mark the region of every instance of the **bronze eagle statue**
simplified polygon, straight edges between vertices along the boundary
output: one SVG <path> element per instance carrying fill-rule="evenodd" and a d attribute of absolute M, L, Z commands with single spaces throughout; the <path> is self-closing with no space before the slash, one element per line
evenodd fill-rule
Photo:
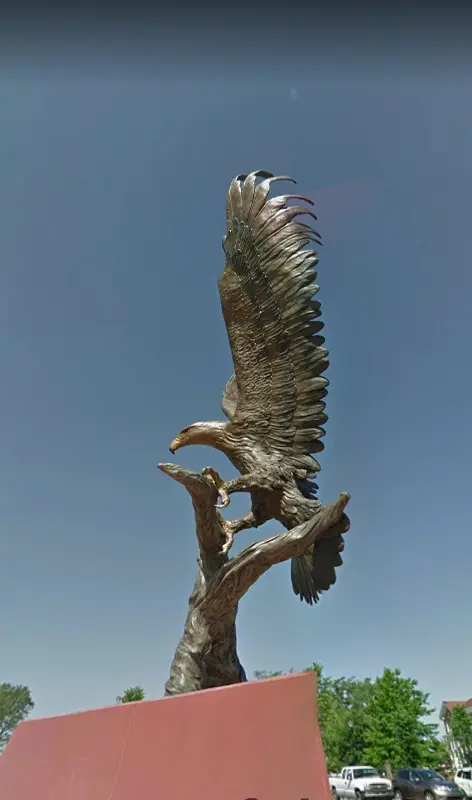
<path fill-rule="evenodd" d="M 289 530 L 313 517 L 321 507 L 314 478 L 321 467 L 313 455 L 323 450 L 324 425 L 328 419 L 325 410 L 328 381 L 323 375 L 329 364 L 320 319 L 320 302 L 314 299 L 319 287 L 315 285 L 317 253 L 310 243 L 321 244 L 320 235 L 312 226 L 297 219 L 302 215 L 316 216 L 308 206 L 290 202 L 301 201 L 313 205 L 312 201 L 300 195 L 286 194 L 268 199 L 272 183 L 281 180 L 295 181 L 287 176 L 276 177 L 263 170 L 239 176 L 232 181 L 227 194 L 226 231 L 223 241 L 225 264 L 219 283 L 220 298 L 234 363 L 234 373 L 225 386 L 221 407 L 229 421 L 197 422 L 182 430 L 170 445 L 171 452 L 190 444 L 210 445 L 224 452 L 242 476 L 224 483 L 211 467 L 203 471 L 214 478 L 225 507 L 229 502 L 229 492 L 251 491 L 252 508 L 248 514 L 233 522 L 227 545 L 229 550 L 235 532 L 276 518 Z M 309 604 L 318 601 L 320 592 L 328 590 L 336 580 L 335 567 L 342 565 L 343 535 L 349 528 L 349 519 L 344 515 L 341 523 L 329 531 L 329 535 L 316 541 L 304 555 L 291 559 L 291 575 L 293 591 Z"/>

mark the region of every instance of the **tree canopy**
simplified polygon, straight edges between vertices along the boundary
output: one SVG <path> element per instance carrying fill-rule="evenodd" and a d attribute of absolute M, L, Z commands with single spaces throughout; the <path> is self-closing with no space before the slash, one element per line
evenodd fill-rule
<path fill-rule="evenodd" d="M 433 711 L 428 704 L 428 695 L 420 691 L 415 680 L 403 677 L 398 669 L 386 669 L 377 680 L 326 676 L 321 665 L 316 663 L 307 669 L 317 674 L 318 715 L 328 769 L 337 773 L 344 765 L 356 763 L 367 763 L 381 770 L 390 769 L 394 770 L 407 766 L 420 766 L 442 767 L 448 759 L 446 747 L 437 734 L 437 726 L 426 721 Z M 280 672 L 257 671 L 254 676 L 258 679 L 284 674 Z"/>
<path fill-rule="evenodd" d="M 8 683 L 0 683 L 0 751 L 3 750 L 8 741 L 19 723 L 26 718 L 33 709 L 34 705 L 29 688 L 22 685 L 15 685 Z"/>
<path fill-rule="evenodd" d="M 400 669 L 387 669 L 373 684 L 373 692 L 367 708 L 366 743 L 364 754 L 366 761 L 376 766 L 389 764 L 394 771 L 406 766 L 438 766 L 434 762 L 437 756 L 437 725 L 425 721 L 433 712 L 428 703 L 429 695 L 418 690 L 417 680 L 402 677 Z"/>
<path fill-rule="evenodd" d="M 116 698 L 116 704 L 122 704 L 130 702 L 140 701 L 145 698 L 145 694 L 143 688 L 139 686 L 133 686 L 135 687 L 130 687 L 125 690 L 122 695 Z"/>

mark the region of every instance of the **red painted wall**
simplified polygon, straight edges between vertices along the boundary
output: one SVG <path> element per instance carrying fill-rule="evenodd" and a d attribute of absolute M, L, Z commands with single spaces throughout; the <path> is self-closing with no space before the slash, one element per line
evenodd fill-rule
<path fill-rule="evenodd" d="M 245 800 L 249 798 L 266 800 L 330 800 L 330 791 L 315 709 L 314 679 L 312 674 L 302 674 L 210 690 L 152 701 L 145 701 L 46 719 L 30 720 L 20 724 L 0 760 L 0 800 Z"/>

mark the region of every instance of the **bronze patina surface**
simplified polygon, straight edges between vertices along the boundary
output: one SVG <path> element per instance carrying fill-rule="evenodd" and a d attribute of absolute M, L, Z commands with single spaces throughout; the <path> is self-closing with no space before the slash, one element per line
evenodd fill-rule
<path fill-rule="evenodd" d="M 290 559 L 293 591 L 310 605 L 334 584 L 349 521 L 344 511 L 350 497 L 345 492 L 329 507 L 320 505 L 315 479 L 320 467 L 314 456 L 323 450 L 327 380 L 324 375 L 329 363 L 322 330 L 316 280 L 317 251 L 311 245 L 321 243 L 319 234 L 299 217 L 306 214 L 316 219 L 309 199 L 295 193 L 268 198 L 273 182 L 293 179 L 260 171 L 234 178 L 227 194 L 224 273 L 219 278 L 220 298 L 235 369 L 223 392 L 222 409 L 228 420 L 197 422 L 183 429 L 170 444 L 171 453 L 189 444 L 209 445 L 225 453 L 241 476 L 225 481 L 209 466 L 200 475 L 170 464 L 159 465 L 163 471 L 186 486 L 193 500 L 200 554 L 199 572 L 192 596 L 185 630 L 176 652 L 165 692 L 171 694 L 246 680 L 236 652 L 235 620 L 238 600 L 270 565 Z M 237 531 L 259 526 L 273 518 L 284 525 L 286 532 L 255 543 L 230 560 L 228 554 Z M 227 522 L 214 507 L 219 496 L 221 509 L 228 505 L 233 492 L 249 492 L 252 508 L 243 517 Z"/>

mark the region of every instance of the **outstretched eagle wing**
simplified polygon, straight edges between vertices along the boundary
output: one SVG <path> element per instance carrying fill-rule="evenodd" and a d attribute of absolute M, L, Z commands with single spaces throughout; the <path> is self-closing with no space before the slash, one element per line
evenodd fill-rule
<path fill-rule="evenodd" d="M 256 172 L 246 176 L 238 176 L 231 184 L 227 199 L 227 231 L 223 244 L 226 257 L 224 271 L 219 280 L 221 303 L 232 352 L 235 372 L 225 386 L 221 408 L 230 420 L 232 433 L 264 447 L 294 473 L 305 497 L 315 497 L 316 485 L 312 480 L 320 467 L 313 455 L 323 449 L 324 424 L 327 420 L 324 400 L 329 382 L 322 376 L 328 366 L 327 352 L 321 335 L 320 304 L 313 299 L 319 288 L 314 283 L 316 277 L 317 251 L 305 247 L 312 242 L 321 244 L 319 235 L 312 227 L 297 220 L 303 214 L 315 215 L 307 206 L 289 204 L 293 200 L 311 201 L 298 195 L 284 195 L 267 200 L 273 181 L 291 178 L 277 178 L 266 172 Z M 326 591 L 336 580 L 335 567 L 342 564 L 343 537 L 339 534 L 319 542 L 305 554 L 292 560 L 291 576 L 294 592 L 309 603 L 317 602 L 320 591 Z"/>
<path fill-rule="evenodd" d="M 303 213 L 315 216 L 307 205 L 290 205 L 291 200 L 309 200 L 298 195 L 283 195 L 267 200 L 272 182 L 279 180 L 294 180 L 287 177 L 277 178 L 266 172 L 254 172 L 247 176 L 239 176 L 232 181 L 227 195 L 227 232 L 223 242 L 226 259 L 223 273 L 219 279 L 221 303 L 232 351 L 235 373 L 226 386 L 222 403 L 223 412 L 230 418 L 232 432 L 254 439 L 282 461 L 300 478 L 313 477 L 320 467 L 311 454 L 322 451 L 323 424 L 327 421 L 324 400 L 329 382 L 322 376 L 328 365 L 327 354 L 321 334 L 320 303 L 313 299 L 319 288 L 313 283 L 316 277 L 317 251 L 306 247 L 312 241 L 321 244 L 319 234 L 309 225 L 298 220 Z"/>

